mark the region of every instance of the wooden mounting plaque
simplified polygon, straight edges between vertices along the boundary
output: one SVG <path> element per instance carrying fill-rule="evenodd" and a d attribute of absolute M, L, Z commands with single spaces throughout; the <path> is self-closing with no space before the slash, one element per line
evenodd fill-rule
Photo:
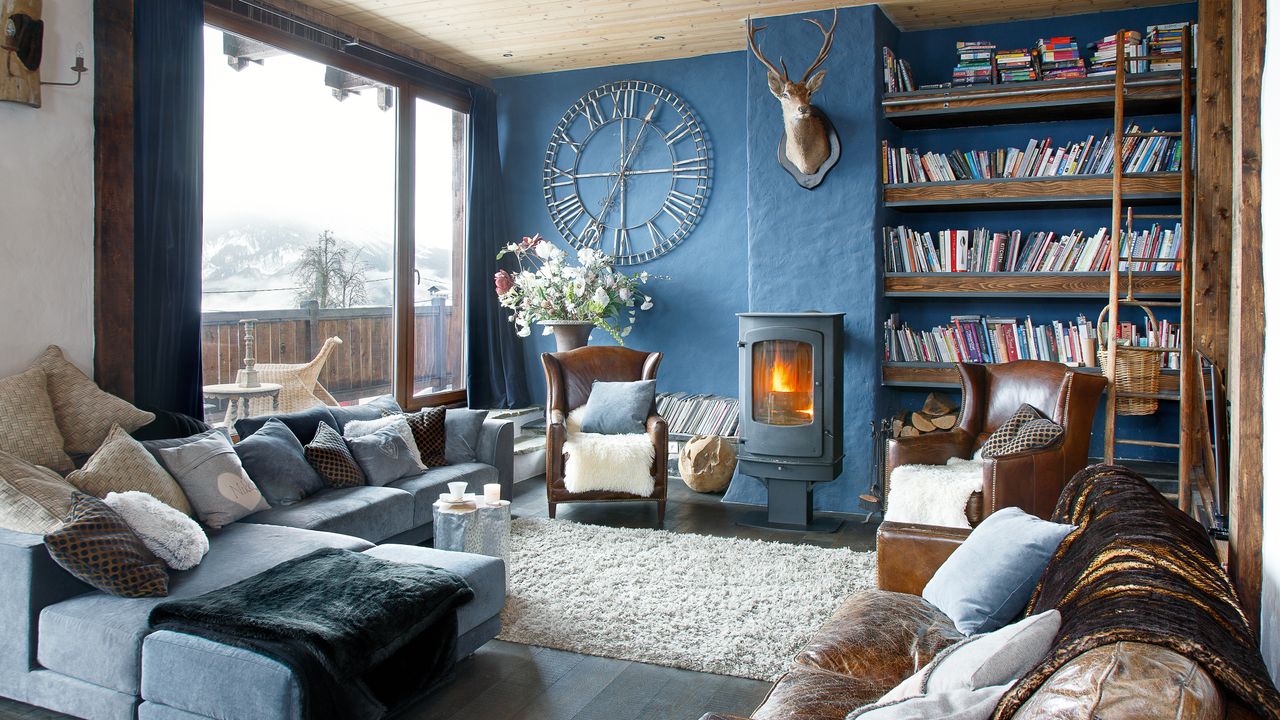
<path fill-rule="evenodd" d="M 28 69 L 20 59 L 16 50 L 0 47 L 0 58 L 3 62 L 3 66 L 0 70 L 0 101 L 16 102 L 29 105 L 37 108 L 41 106 L 41 90 L 38 64 L 35 70 Z M 13 15 L 25 15 L 33 21 L 39 22 L 41 18 L 43 0 L 4 0 L 0 6 L 0 46 L 8 39 L 4 31 Z"/>

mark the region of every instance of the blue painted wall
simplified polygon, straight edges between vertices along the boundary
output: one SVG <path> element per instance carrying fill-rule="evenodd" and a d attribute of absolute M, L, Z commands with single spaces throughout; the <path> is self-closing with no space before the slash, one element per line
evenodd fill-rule
<path fill-rule="evenodd" d="M 634 79 L 661 84 L 685 99 L 701 119 L 708 134 L 712 159 L 712 188 L 703 217 L 689 238 L 664 256 L 633 269 L 670 277 L 647 286 L 656 307 L 639 315 L 635 328 L 626 341 L 629 347 L 666 353 L 659 374 L 659 391 L 687 391 L 737 396 L 736 313 L 747 309 L 747 213 L 746 100 L 743 90 L 748 55 L 742 51 L 674 61 L 638 64 L 501 79 L 494 82 L 499 101 L 500 143 L 510 231 L 514 238 L 539 233 L 568 248 L 549 218 L 541 190 L 543 159 L 551 131 L 566 109 L 587 91 L 610 81 Z M 524 339 L 531 394 L 539 403 L 546 393 L 539 353 L 554 350 L 553 338 L 540 336 Z M 606 333 L 594 331 L 591 343 L 614 344 Z"/>

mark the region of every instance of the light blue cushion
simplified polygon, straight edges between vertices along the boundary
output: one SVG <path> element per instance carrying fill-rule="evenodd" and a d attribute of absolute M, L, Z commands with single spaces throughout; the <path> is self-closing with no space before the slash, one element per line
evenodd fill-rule
<path fill-rule="evenodd" d="M 967 635 L 993 631 L 1006 625 L 1024 611 L 1041 576 L 1063 539 L 1075 528 L 1071 525 L 1051 523 L 1012 507 L 1000 510 L 983 520 L 937 571 L 924 588 L 921 596 L 948 616 L 959 630 Z"/>
<path fill-rule="evenodd" d="M 387 426 L 367 435 L 345 439 L 348 448 L 365 475 L 370 486 L 384 486 L 398 479 L 419 474 L 423 471 L 404 438 L 395 426 Z"/>
<path fill-rule="evenodd" d="M 594 381 L 587 401 L 582 423 L 582 432 L 605 434 L 636 434 L 645 432 L 645 423 L 655 400 L 656 383 L 655 379 L 631 382 L 612 382 Z"/>
<path fill-rule="evenodd" d="M 451 408 L 446 410 L 445 423 L 446 440 L 445 449 L 445 460 L 451 465 L 477 462 L 477 453 L 481 429 L 488 414 L 486 410 L 474 410 L 463 408 Z"/>
<path fill-rule="evenodd" d="M 234 448 L 250 478 L 259 489 L 272 507 L 294 504 L 325 488 L 325 482 L 306 459 L 302 445 L 292 431 L 279 419 L 271 418 L 254 434 L 236 444 Z"/>

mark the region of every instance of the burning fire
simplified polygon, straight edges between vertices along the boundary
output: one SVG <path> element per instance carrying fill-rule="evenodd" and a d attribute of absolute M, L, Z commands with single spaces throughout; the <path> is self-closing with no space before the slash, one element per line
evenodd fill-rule
<path fill-rule="evenodd" d="M 771 372 L 770 389 L 771 393 L 787 393 L 808 392 L 797 387 L 799 372 L 794 361 L 784 358 L 780 348 L 775 349 Z M 812 393 L 808 394 L 810 401 L 807 407 L 795 410 L 798 413 L 813 419 L 813 412 Z"/>

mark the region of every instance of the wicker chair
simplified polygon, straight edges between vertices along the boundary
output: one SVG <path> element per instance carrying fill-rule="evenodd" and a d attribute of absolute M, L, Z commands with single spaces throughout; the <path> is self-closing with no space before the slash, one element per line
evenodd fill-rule
<path fill-rule="evenodd" d="M 273 412 L 271 398 L 254 398 L 249 401 L 249 415 L 254 416 L 294 412 L 322 405 L 337 406 L 339 402 L 319 383 L 319 376 L 329 357 L 342 340 L 335 336 L 327 339 L 314 359 L 304 364 L 256 364 L 260 382 L 282 384 L 277 407 Z"/>

